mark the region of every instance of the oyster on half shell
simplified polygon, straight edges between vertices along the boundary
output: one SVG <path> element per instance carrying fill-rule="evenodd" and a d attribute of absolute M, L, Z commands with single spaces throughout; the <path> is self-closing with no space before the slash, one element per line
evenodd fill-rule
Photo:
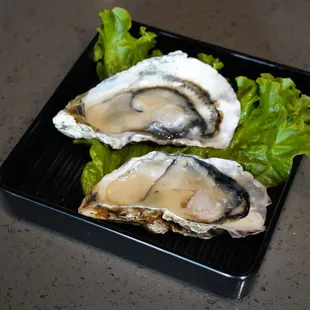
<path fill-rule="evenodd" d="M 180 154 L 169 154 L 153 151 L 141 157 L 133 158 L 116 170 L 102 178 L 89 195 L 85 197 L 78 211 L 85 216 L 111 221 L 133 223 L 141 225 L 155 233 L 164 233 L 170 230 L 188 236 L 192 236 L 207 239 L 224 231 L 228 232 L 233 237 L 242 237 L 264 231 L 265 227 L 266 206 L 270 203 L 270 199 L 264 186 L 253 178 L 251 174 L 244 171 L 240 165 L 233 161 L 216 158 L 202 159 L 196 156 Z"/>
<path fill-rule="evenodd" d="M 220 148 L 225 148 L 229 145 L 240 117 L 240 104 L 233 89 L 223 76 L 210 66 L 180 51 L 176 51 L 165 56 L 155 57 L 144 60 L 127 70 L 119 73 L 103 81 L 86 93 L 75 98 L 53 118 L 54 126 L 64 134 L 73 138 L 83 138 L 87 139 L 96 138 L 115 149 L 119 149 L 131 142 L 151 141 L 163 145 L 168 144 Z"/>

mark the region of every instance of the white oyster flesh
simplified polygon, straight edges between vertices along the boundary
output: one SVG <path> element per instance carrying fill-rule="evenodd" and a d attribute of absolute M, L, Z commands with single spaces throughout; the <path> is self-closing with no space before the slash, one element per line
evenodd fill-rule
<path fill-rule="evenodd" d="M 180 51 L 176 51 L 165 56 L 150 58 L 141 62 L 127 70 L 119 73 L 103 81 L 86 93 L 77 97 L 73 100 L 52 119 L 56 128 L 64 134 L 73 138 L 96 138 L 115 149 L 119 149 L 132 142 L 151 141 L 161 145 L 169 144 L 219 148 L 223 149 L 228 147 L 240 118 L 240 104 L 233 89 L 224 77 L 210 66 Z"/>
<path fill-rule="evenodd" d="M 270 199 L 264 186 L 253 178 L 251 174 L 244 171 L 240 165 L 233 161 L 216 158 L 202 159 L 196 156 L 180 154 L 169 154 L 153 151 L 141 157 L 133 158 L 116 170 L 102 178 L 89 195 L 85 197 L 79 209 L 79 213 L 91 217 L 105 220 L 140 224 L 156 233 L 164 233 L 170 230 L 186 235 L 207 239 L 226 230 L 233 237 L 242 237 L 258 233 L 265 230 L 266 205 L 270 204 Z"/>

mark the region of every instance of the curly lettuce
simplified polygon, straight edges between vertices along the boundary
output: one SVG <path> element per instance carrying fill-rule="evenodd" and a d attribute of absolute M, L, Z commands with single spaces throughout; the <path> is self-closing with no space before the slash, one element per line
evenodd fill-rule
<path fill-rule="evenodd" d="M 245 77 L 236 77 L 238 88 L 237 95 L 241 103 L 242 109 L 241 119 L 228 149 L 221 151 L 210 151 L 208 155 L 231 159 L 237 161 L 259 181 L 268 187 L 273 187 L 279 185 L 285 181 L 289 175 L 292 167 L 294 157 L 302 154 L 310 156 L 310 142 L 309 138 L 310 128 L 310 98 L 299 91 L 293 81 L 289 78 L 276 78 L 269 74 L 262 74 L 255 82 Z"/>
<path fill-rule="evenodd" d="M 105 10 L 99 14 L 102 21 L 102 27 L 97 28 L 98 34 L 98 38 L 93 50 L 93 61 L 96 62 L 96 68 L 99 79 L 102 80 L 117 73 L 127 69 L 150 56 L 158 56 L 162 54 L 159 50 L 153 50 L 156 44 L 155 38 L 158 36 L 155 33 L 147 31 L 145 27 L 140 27 L 140 37 L 138 38 L 133 37 L 130 33 L 132 22 L 131 16 L 128 11 L 122 8 L 117 7 L 110 10 Z"/>
<path fill-rule="evenodd" d="M 219 71 L 224 67 L 224 63 L 219 60 L 219 58 L 216 58 L 211 55 L 210 55 L 203 53 L 199 53 L 197 56 L 198 59 L 203 62 L 211 66 L 218 71 Z"/>
<path fill-rule="evenodd" d="M 155 48 L 157 35 L 151 31 L 146 31 L 146 27 L 140 26 L 140 37 L 136 38 L 131 35 L 130 32 L 132 24 L 132 19 L 130 13 L 122 8 L 116 7 L 111 10 L 105 10 L 99 13 L 102 23 L 101 27 L 97 28 L 98 34 L 98 38 L 92 50 L 92 58 L 96 65 L 97 74 L 100 80 L 107 78 L 116 74 L 117 73 L 128 69 L 139 62 L 150 57 L 162 56 L 164 54 L 159 50 Z M 199 53 L 197 56 L 198 59 L 219 71 L 224 65 L 219 59 L 204 53 Z"/>

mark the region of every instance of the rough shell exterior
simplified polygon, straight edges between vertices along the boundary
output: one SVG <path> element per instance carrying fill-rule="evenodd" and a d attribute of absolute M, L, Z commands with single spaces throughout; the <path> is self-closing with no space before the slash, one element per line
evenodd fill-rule
<path fill-rule="evenodd" d="M 130 90 L 132 86 L 147 87 L 166 86 L 161 82 L 156 82 L 156 79 L 146 80 L 140 79 L 142 72 L 151 72 L 170 75 L 182 80 L 187 81 L 199 86 L 203 90 L 207 91 L 211 99 L 216 105 L 218 111 L 221 115 L 221 123 L 218 131 L 214 136 L 206 137 L 202 140 L 193 139 L 176 139 L 158 140 L 158 138 L 147 133 L 139 132 L 124 132 L 120 134 L 109 134 L 92 127 L 86 122 L 80 122 L 75 115 L 70 114 L 69 109 L 61 110 L 53 119 L 54 125 L 59 131 L 68 136 L 74 138 L 83 138 L 87 139 L 96 138 L 115 149 L 119 149 L 132 142 L 151 141 L 161 144 L 169 144 L 195 146 L 201 147 L 224 148 L 228 147 L 239 121 L 240 115 L 240 104 L 233 89 L 223 76 L 210 66 L 180 51 L 176 51 L 165 56 L 151 58 L 143 61 L 125 71 L 119 73 L 103 81 L 83 95 L 73 100 L 67 105 L 83 104 L 88 106 L 103 102 L 111 98 L 123 90 Z"/>
<path fill-rule="evenodd" d="M 107 175 L 97 184 L 89 195 L 85 197 L 78 211 L 83 215 L 99 219 L 120 222 L 124 222 L 141 225 L 153 232 L 163 234 L 170 230 L 188 236 L 197 237 L 207 239 L 224 232 L 228 232 L 233 238 L 238 238 L 259 233 L 265 231 L 265 226 L 266 208 L 271 202 L 266 189 L 262 184 L 255 180 L 250 173 L 243 171 L 242 166 L 233 161 L 216 158 L 202 159 L 195 156 L 192 156 L 214 166 L 221 172 L 229 176 L 243 186 L 250 196 L 250 209 L 248 215 L 241 219 L 220 224 L 204 224 L 186 220 L 175 215 L 167 209 L 160 209 L 152 206 L 148 207 L 136 205 L 124 206 L 114 206 L 98 200 L 98 184 L 103 187 L 119 177 L 138 163 L 146 159 L 153 159 L 159 156 L 189 156 L 191 155 L 176 155 L 163 153 L 153 151 L 142 157 L 133 158 L 123 165 L 118 169 Z"/>

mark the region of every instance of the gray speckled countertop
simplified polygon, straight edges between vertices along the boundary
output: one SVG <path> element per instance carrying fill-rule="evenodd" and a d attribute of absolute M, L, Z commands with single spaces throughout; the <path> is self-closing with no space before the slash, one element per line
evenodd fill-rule
<path fill-rule="evenodd" d="M 0 162 L 2 162 L 41 109 L 95 33 L 95 28 L 100 22 L 97 16 L 99 11 L 116 5 L 126 7 L 136 20 L 185 35 L 303 69 L 310 70 L 310 0 L 289 1 L 285 0 L 271 1 L 242 0 L 236 1 L 208 1 L 204 0 L 180 1 L 175 0 L 131 1 L 96 0 L 90 1 L 73 0 L 51 1 L 44 0 L 10 1 L 2 0 L 0 4 Z M 35 309 L 246 309 L 301 309 L 310 309 L 310 238 L 308 231 L 310 216 L 309 200 L 310 196 L 310 160 L 304 159 L 295 180 L 252 293 L 241 302 L 225 300 L 176 280 L 45 229 L 11 217 L 5 212 L 0 199 L 0 310 Z"/>

